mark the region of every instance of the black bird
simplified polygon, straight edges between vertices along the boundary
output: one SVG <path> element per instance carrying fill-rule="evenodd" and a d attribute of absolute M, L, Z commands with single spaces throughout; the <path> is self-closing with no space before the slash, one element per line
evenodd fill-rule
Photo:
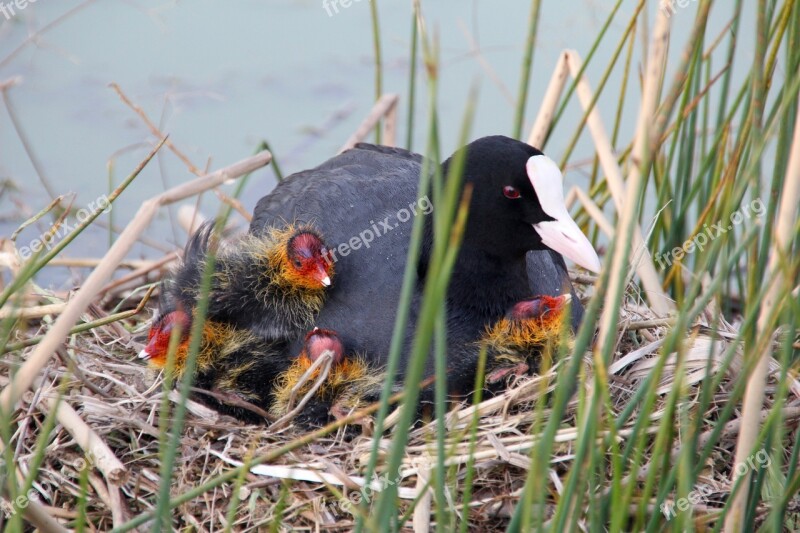
<path fill-rule="evenodd" d="M 553 358 L 558 347 L 567 318 L 565 313 L 572 296 L 567 294 L 556 297 L 544 296 L 535 297 L 515 304 L 504 317 L 487 329 L 480 341 L 479 348 L 483 346 L 487 349 L 486 383 L 489 387 L 502 382 L 511 376 L 519 376 L 538 371 L 543 357 Z"/>
<path fill-rule="evenodd" d="M 191 237 L 186 245 L 182 262 L 162 284 L 159 315 L 174 309 L 180 304 L 186 309 L 194 309 L 198 298 L 209 251 L 215 251 L 215 269 L 209 291 L 207 317 L 250 330 L 267 339 L 281 339 L 292 338 L 303 333 L 312 325 L 315 315 L 321 308 L 334 274 L 334 265 L 321 235 L 309 225 L 285 225 L 273 228 L 258 237 L 248 234 L 222 248 L 213 232 L 214 222 L 210 221 L 203 224 Z"/>
<path fill-rule="evenodd" d="M 165 368 L 173 329 L 180 328 L 173 370 L 177 378 L 183 375 L 189 349 L 190 331 L 196 317 L 202 279 L 210 250 L 218 251 L 208 299 L 208 307 L 197 358 L 195 386 L 211 391 L 214 395 L 197 395 L 199 399 L 220 411 L 253 422 L 253 413 L 237 406 L 246 401 L 266 412 L 272 404 L 274 382 L 292 363 L 286 355 L 287 341 L 304 332 L 312 323 L 324 300 L 324 293 L 331 284 L 333 265 L 320 235 L 308 226 L 273 228 L 263 237 L 247 235 L 221 250 L 213 234 L 213 221 L 197 230 L 187 242 L 182 260 L 162 284 L 159 307 L 150 329 L 146 346 L 138 355 L 156 368 Z"/>
<path fill-rule="evenodd" d="M 464 181 L 473 185 L 468 223 L 447 294 L 448 367 L 463 369 L 449 376 L 452 392 L 471 392 L 474 381 L 475 342 L 487 327 L 502 318 L 512 305 L 535 294 L 556 296 L 572 290 L 561 254 L 590 270 L 598 271 L 600 264 L 594 249 L 567 212 L 563 198 L 562 176 L 556 164 L 530 145 L 502 136 L 490 136 L 475 141 L 460 150 L 466 150 Z M 366 355 L 371 365 L 383 366 L 389 348 L 414 216 L 428 215 L 436 208 L 426 195 L 417 202 L 417 193 L 422 157 L 405 150 L 360 144 L 315 168 L 291 175 L 257 203 L 249 231 L 257 236 L 290 220 L 311 224 L 325 235 L 336 262 L 337 280 L 315 322 L 318 327 L 336 331 L 348 348 Z M 432 244 L 431 230 L 427 230 L 419 267 L 418 290 L 422 285 Z M 409 329 L 406 338 L 406 354 L 417 318 L 421 290 L 413 295 Z M 573 292 L 573 323 L 576 328 L 583 311 Z M 290 353 L 300 353 L 302 337 L 294 342 Z M 427 375 L 433 374 L 433 360 L 428 362 Z M 452 158 L 442 164 L 446 174 Z"/>
<path fill-rule="evenodd" d="M 385 377 L 383 369 L 371 367 L 363 357 L 346 349 L 341 339 L 335 331 L 316 328 L 306 334 L 302 351 L 287 370 L 278 377 L 273 395 L 272 414 L 276 417 L 285 415 L 291 409 L 290 401 L 293 395 L 298 400 L 308 394 L 321 373 L 321 368 L 310 374 L 308 380 L 300 387 L 299 379 L 308 373 L 314 363 L 326 352 L 331 353 L 332 361 L 327 377 L 305 405 L 295 420 L 301 425 L 308 427 L 320 427 L 335 418 L 341 418 L 372 403 L 379 401 Z"/>

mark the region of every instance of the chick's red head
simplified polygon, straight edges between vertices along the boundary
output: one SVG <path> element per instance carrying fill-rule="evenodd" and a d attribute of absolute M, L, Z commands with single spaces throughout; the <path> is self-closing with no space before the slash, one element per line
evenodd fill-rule
<path fill-rule="evenodd" d="M 527 300 L 516 303 L 508 315 L 508 319 L 521 320 L 535 318 L 545 319 L 550 318 L 559 318 L 566 305 L 571 299 L 570 294 L 553 297 L 549 296 L 540 296 Z"/>
<path fill-rule="evenodd" d="M 333 257 L 320 236 L 311 231 L 301 230 L 292 236 L 287 243 L 287 256 L 290 263 L 290 271 L 292 275 L 292 281 L 299 286 L 310 289 L 321 289 L 331 286 L 333 273 Z"/>
<path fill-rule="evenodd" d="M 154 322 L 149 331 L 147 345 L 139 354 L 139 358 L 146 360 L 156 367 L 163 368 L 166 364 L 170 340 L 175 330 L 179 329 L 177 334 L 180 335 L 177 354 L 185 353 L 188 346 L 189 336 L 191 325 L 191 317 L 182 310 L 176 310 L 161 316 Z"/>
<path fill-rule="evenodd" d="M 316 328 L 306 335 L 304 347 L 305 354 L 311 361 L 315 361 L 327 351 L 333 352 L 333 364 L 339 364 L 344 358 L 344 346 L 336 331 Z"/>

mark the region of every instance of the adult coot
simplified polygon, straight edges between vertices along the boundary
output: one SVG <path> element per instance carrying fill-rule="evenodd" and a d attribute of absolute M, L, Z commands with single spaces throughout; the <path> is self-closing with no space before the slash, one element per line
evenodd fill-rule
<path fill-rule="evenodd" d="M 564 204 L 562 178 L 557 166 L 537 149 L 508 137 L 492 136 L 476 140 L 460 150 L 466 150 L 464 181 L 474 185 L 467 227 L 448 291 L 448 364 L 458 375 L 450 375 L 450 389 L 471 388 L 470 359 L 476 357 L 474 343 L 487 327 L 503 317 L 511 305 L 536 295 L 559 295 L 572 290 L 561 254 L 590 270 L 599 270 L 599 260 L 592 246 L 569 215 Z M 260 236 L 270 228 L 299 223 L 311 224 L 324 234 L 336 261 L 336 280 L 317 319 L 316 326 L 337 331 L 347 348 L 366 355 L 371 363 L 381 364 L 388 354 L 410 238 L 413 217 L 428 215 L 436 208 L 427 196 L 416 200 L 422 156 L 400 149 L 360 144 L 316 167 L 288 177 L 257 203 L 249 232 Z M 415 327 L 421 290 L 414 293 L 406 345 L 407 351 Z M 427 231 L 419 268 L 421 289 L 432 232 Z M 577 324 L 583 312 L 577 298 L 573 297 L 573 323 Z M 300 353 L 303 339 L 298 337 L 290 353 Z M 454 156 L 443 163 L 444 176 Z M 429 360 L 428 373 L 433 372 L 433 362 Z"/>

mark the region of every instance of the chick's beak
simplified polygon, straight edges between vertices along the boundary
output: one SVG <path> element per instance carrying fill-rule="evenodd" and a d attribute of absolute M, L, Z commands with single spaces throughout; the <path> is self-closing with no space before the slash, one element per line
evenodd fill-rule
<path fill-rule="evenodd" d="M 316 272 L 314 277 L 325 287 L 330 287 L 332 283 L 330 276 L 324 265 L 318 265 Z"/>
<path fill-rule="evenodd" d="M 155 335 L 147 341 L 148 342 L 142 350 L 138 354 L 138 358 L 147 361 L 149 361 L 158 351 L 156 344 L 156 339 L 157 335 Z"/>

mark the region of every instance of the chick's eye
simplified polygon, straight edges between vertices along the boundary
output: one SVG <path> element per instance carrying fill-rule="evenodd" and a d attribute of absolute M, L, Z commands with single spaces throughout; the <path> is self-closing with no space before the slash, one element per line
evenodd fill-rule
<path fill-rule="evenodd" d="M 294 260 L 293 262 L 294 266 L 298 269 L 302 268 L 303 265 L 301 261 L 299 260 Z"/>
<path fill-rule="evenodd" d="M 521 194 L 519 190 L 512 186 L 504 186 L 503 193 L 506 198 L 512 199 L 516 199 L 520 198 Z"/>

